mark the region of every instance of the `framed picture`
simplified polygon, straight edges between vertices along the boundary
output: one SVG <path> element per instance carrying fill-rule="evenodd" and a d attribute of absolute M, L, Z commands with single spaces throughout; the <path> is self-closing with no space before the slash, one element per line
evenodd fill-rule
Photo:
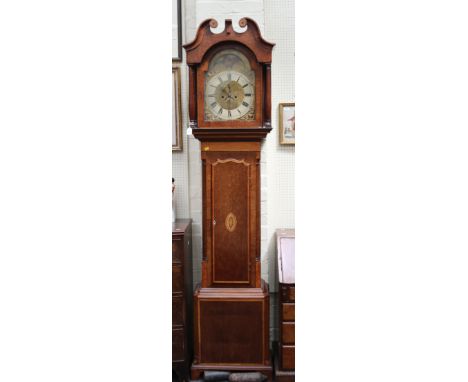
<path fill-rule="evenodd" d="M 181 12 L 181 0 L 172 0 L 172 61 L 182 61 L 182 35 Z"/>
<path fill-rule="evenodd" d="M 295 103 L 279 103 L 279 133 L 280 135 L 279 140 L 280 144 L 285 144 L 283 145 L 291 144 L 295 145 Z"/>
<path fill-rule="evenodd" d="M 172 67 L 172 77 L 173 87 L 172 91 L 173 95 L 172 100 L 172 151 L 182 151 L 182 123 L 181 100 L 181 76 L 179 67 Z"/>

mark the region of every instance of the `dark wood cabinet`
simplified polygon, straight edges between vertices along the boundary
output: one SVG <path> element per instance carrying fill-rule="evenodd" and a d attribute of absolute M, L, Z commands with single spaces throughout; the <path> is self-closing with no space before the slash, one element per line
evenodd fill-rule
<path fill-rule="evenodd" d="M 277 382 L 287 382 L 296 380 L 294 371 L 295 367 L 295 233 L 294 229 L 280 229 L 276 231 L 277 237 L 277 253 L 279 298 L 278 305 L 279 329 L 279 342 L 277 348 L 277 353 L 275 359 L 275 373 Z"/>
<path fill-rule="evenodd" d="M 189 369 L 193 354 L 192 346 L 193 342 L 193 322 L 192 318 L 193 304 L 193 282 L 191 224 L 191 219 L 178 219 L 172 226 L 172 367 L 176 372 L 181 381 L 189 381 Z"/>
<path fill-rule="evenodd" d="M 260 162 L 261 142 L 271 130 L 271 74 L 270 69 L 273 44 L 264 40 L 256 23 L 247 17 L 238 21 L 241 32 L 234 29 L 231 20 L 225 20 L 225 31 L 213 33 L 218 23 L 214 19 L 204 21 L 198 29 L 194 41 L 185 45 L 186 61 L 189 66 L 189 119 L 193 134 L 201 143 L 203 198 L 202 196 L 203 234 L 202 279 L 194 294 L 194 359 L 191 369 L 191 379 L 199 379 L 202 373 L 209 370 L 240 371 L 260 371 L 272 381 L 272 373 L 269 344 L 269 285 L 261 279 L 260 254 Z"/>

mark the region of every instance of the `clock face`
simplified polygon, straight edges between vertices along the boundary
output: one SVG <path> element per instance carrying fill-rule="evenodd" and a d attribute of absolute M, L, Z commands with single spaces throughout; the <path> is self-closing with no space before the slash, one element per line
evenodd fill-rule
<path fill-rule="evenodd" d="M 239 120 L 250 121 L 255 119 L 255 73 L 251 70 L 249 62 L 243 54 L 233 49 L 227 49 L 217 54 L 213 59 L 206 74 L 205 81 L 205 120 L 210 121 L 220 121 Z"/>
<path fill-rule="evenodd" d="M 254 91 L 254 86 L 244 74 L 233 70 L 227 70 L 219 73 L 211 77 L 207 83 L 207 89 L 208 93 L 206 96 L 208 106 L 212 114 L 223 120 L 232 120 L 241 118 L 247 114 L 255 102 Z"/>

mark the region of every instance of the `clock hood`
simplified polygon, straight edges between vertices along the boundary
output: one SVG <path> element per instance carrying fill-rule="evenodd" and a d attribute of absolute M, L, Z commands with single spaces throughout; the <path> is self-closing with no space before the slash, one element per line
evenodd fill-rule
<path fill-rule="evenodd" d="M 223 31 L 215 34 L 212 30 L 218 27 L 218 22 L 214 19 L 208 19 L 202 22 L 199 27 L 195 38 L 192 42 L 182 45 L 186 51 L 186 60 L 187 64 L 200 64 L 208 50 L 219 43 L 225 43 L 230 41 L 243 44 L 253 52 L 258 62 L 263 63 L 271 63 L 272 56 L 271 52 L 275 44 L 266 41 L 262 36 L 257 23 L 253 20 L 249 18 L 243 18 L 239 20 L 239 26 L 246 29 L 240 33 L 234 30 L 231 19 L 225 19 L 225 27 Z"/>

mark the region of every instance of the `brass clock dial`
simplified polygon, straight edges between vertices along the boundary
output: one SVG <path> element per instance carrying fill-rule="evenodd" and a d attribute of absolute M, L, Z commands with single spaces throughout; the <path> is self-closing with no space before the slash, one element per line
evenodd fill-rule
<path fill-rule="evenodd" d="M 233 49 L 226 49 L 215 56 L 211 62 L 205 78 L 205 120 L 210 121 L 219 121 L 242 120 L 249 121 L 255 119 L 255 74 L 251 69 L 249 62 L 245 56 L 240 52 Z"/>
<path fill-rule="evenodd" d="M 238 119 L 246 115 L 254 104 L 254 87 L 246 76 L 241 73 L 234 71 L 224 71 L 212 77 L 211 77 L 207 84 L 208 93 L 207 98 L 210 110 L 215 115 L 220 119 L 225 120 L 231 120 Z"/>

